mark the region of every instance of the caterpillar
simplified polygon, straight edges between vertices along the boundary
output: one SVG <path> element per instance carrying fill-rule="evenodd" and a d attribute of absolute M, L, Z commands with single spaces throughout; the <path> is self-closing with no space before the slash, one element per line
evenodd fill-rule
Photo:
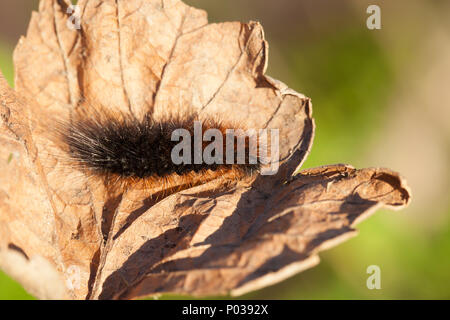
<path fill-rule="evenodd" d="M 157 188 L 168 194 L 173 190 L 181 190 L 219 178 L 227 182 L 240 180 L 258 174 L 260 169 L 259 152 L 260 143 L 258 137 L 242 128 L 210 117 L 200 120 L 196 113 L 180 116 L 170 116 L 156 120 L 149 114 L 140 120 L 129 114 L 90 107 L 73 113 L 70 122 L 59 121 L 56 130 L 59 143 L 66 152 L 69 163 L 79 167 L 91 176 L 98 177 L 107 185 L 120 188 Z M 215 160 L 202 159 L 205 153 Z M 179 147 L 182 142 L 184 148 Z"/>

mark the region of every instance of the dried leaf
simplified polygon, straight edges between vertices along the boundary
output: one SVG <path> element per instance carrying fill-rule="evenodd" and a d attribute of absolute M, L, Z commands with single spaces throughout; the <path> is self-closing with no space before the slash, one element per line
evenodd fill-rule
<path fill-rule="evenodd" d="M 409 203 L 410 195 L 404 180 L 395 173 L 385 169 L 356 170 L 346 165 L 329 166 L 307 170 L 293 176 L 309 152 L 314 134 L 314 125 L 310 100 L 280 82 L 265 75 L 268 49 L 261 26 L 257 22 L 208 24 L 205 12 L 188 6 L 177 0 L 80 1 L 81 29 L 70 29 L 69 1 L 41 0 L 38 12 L 33 14 L 27 36 L 21 39 L 14 54 L 16 73 L 15 92 L 0 77 L 0 107 L 2 122 L 0 129 L 0 169 L 3 175 L 0 185 L 0 265 L 39 298 L 106 299 L 127 299 L 169 292 L 196 295 L 227 294 L 239 295 L 280 281 L 318 263 L 318 251 L 331 247 L 355 234 L 353 225 L 381 206 L 400 208 Z M 110 109 L 131 113 L 138 117 L 150 112 L 157 118 L 168 112 L 182 114 L 189 110 L 204 116 L 221 117 L 254 128 L 280 128 L 281 166 L 278 174 L 225 185 L 217 180 L 164 197 L 156 197 L 158 190 L 130 190 L 122 194 L 112 194 L 90 182 L 83 173 L 63 165 L 55 154 L 55 146 L 43 129 L 44 120 L 56 116 L 67 119 L 75 109 L 87 106 L 82 101 L 95 101 Z M 42 278 L 54 284 L 47 286 L 31 277 L 33 267 L 46 273 Z"/>

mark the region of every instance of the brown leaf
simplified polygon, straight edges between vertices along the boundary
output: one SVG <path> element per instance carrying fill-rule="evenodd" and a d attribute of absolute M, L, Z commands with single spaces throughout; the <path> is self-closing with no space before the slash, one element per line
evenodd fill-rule
<path fill-rule="evenodd" d="M 383 169 L 356 170 L 345 165 L 329 166 L 304 171 L 293 177 L 311 148 L 314 131 L 310 99 L 265 75 L 268 49 L 261 26 L 257 22 L 208 24 L 205 12 L 188 6 L 177 0 L 78 1 L 81 11 L 81 30 L 68 28 L 67 0 L 41 0 L 38 13 L 33 14 L 26 38 L 21 39 L 15 51 L 16 87 L 13 92 L 0 77 L 0 107 L 2 122 L 0 129 L 0 169 L 3 174 L 0 186 L 0 265 L 39 298 L 74 298 L 127 299 L 169 292 L 197 295 L 232 294 L 237 295 L 275 283 L 316 264 L 318 252 L 355 235 L 354 224 L 381 206 L 401 208 L 409 202 L 410 196 L 406 184 L 396 173 Z M 86 107 L 85 101 L 97 102 L 108 108 L 134 114 L 137 118 L 151 112 L 156 119 L 167 113 L 184 114 L 187 110 L 244 124 L 251 128 L 279 128 L 281 164 L 278 174 L 225 185 L 216 180 L 164 197 L 156 197 L 159 190 L 129 190 L 122 194 L 112 194 L 92 183 L 84 173 L 58 162 L 57 149 L 46 133 L 45 124 L 56 116 L 67 120 L 75 109 Z M 52 281 L 52 285 L 44 286 L 30 274 L 32 268 L 42 268 L 44 275 L 41 280 Z"/>

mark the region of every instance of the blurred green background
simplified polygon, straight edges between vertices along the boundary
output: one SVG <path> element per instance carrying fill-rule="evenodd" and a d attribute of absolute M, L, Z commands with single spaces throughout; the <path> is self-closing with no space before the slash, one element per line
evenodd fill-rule
<path fill-rule="evenodd" d="M 229 0 L 225 1 L 189 0 L 189 4 L 206 9 L 212 22 L 257 20 L 263 24 L 270 46 L 269 75 L 286 83 L 292 88 L 312 98 L 317 129 L 313 149 L 303 168 L 335 163 L 347 163 L 359 167 L 381 166 L 388 167 L 400 172 L 406 177 L 413 192 L 413 203 L 405 210 L 399 212 L 381 211 L 359 225 L 360 235 L 335 248 L 321 254 L 321 264 L 281 283 L 247 295 L 243 298 L 268 299 L 450 299 L 450 168 L 450 1 L 413 1 L 405 0 L 387 1 L 343 0 Z M 0 5 L 0 68 L 12 86 L 13 80 L 12 51 L 20 36 L 25 34 L 31 11 L 37 7 L 38 1 L 24 0 L 1 0 Z M 19 285 L 0 271 L 0 299 L 32 299 Z M 366 26 L 367 8 L 371 3 L 381 6 L 382 30 L 369 30 Z M 381 267 L 381 290 L 370 290 L 366 287 L 367 269 L 371 264 Z"/>

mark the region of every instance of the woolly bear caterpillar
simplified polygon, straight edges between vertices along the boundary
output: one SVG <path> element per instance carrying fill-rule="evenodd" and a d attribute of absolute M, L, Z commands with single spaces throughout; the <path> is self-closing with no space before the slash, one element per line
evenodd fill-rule
<path fill-rule="evenodd" d="M 239 180 L 253 176 L 259 172 L 258 153 L 259 139 L 240 128 L 236 128 L 230 124 L 210 117 L 201 121 L 195 113 L 184 116 L 168 116 L 160 120 L 155 120 L 150 113 L 142 119 L 138 119 L 131 115 L 112 111 L 97 107 L 90 107 L 73 113 L 70 121 L 57 121 L 56 130 L 58 143 L 67 155 L 69 164 L 79 167 L 91 176 L 98 177 L 107 185 L 119 188 L 132 188 L 161 189 L 166 193 L 184 189 L 219 178 L 227 182 Z M 178 129 L 194 137 L 187 142 L 192 151 L 187 157 L 188 161 L 180 163 L 173 160 L 174 149 L 181 143 L 173 137 Z M 197 139 L 196 125 L 200 125 L 202 134 L 214 129 L 216 133 L 214 138 L 200 137 L 200 154 L 209 151 L 217 161 L 212 163 L 207 161 L 197 162 L 195 154 Z M 229 136 L 229 129 L 234 130 L 234 136 Z M 186 161 L 186 155 L 183 149 L 182 156 Z M 244 148 L 239 150 L 239 140 Z"/>

